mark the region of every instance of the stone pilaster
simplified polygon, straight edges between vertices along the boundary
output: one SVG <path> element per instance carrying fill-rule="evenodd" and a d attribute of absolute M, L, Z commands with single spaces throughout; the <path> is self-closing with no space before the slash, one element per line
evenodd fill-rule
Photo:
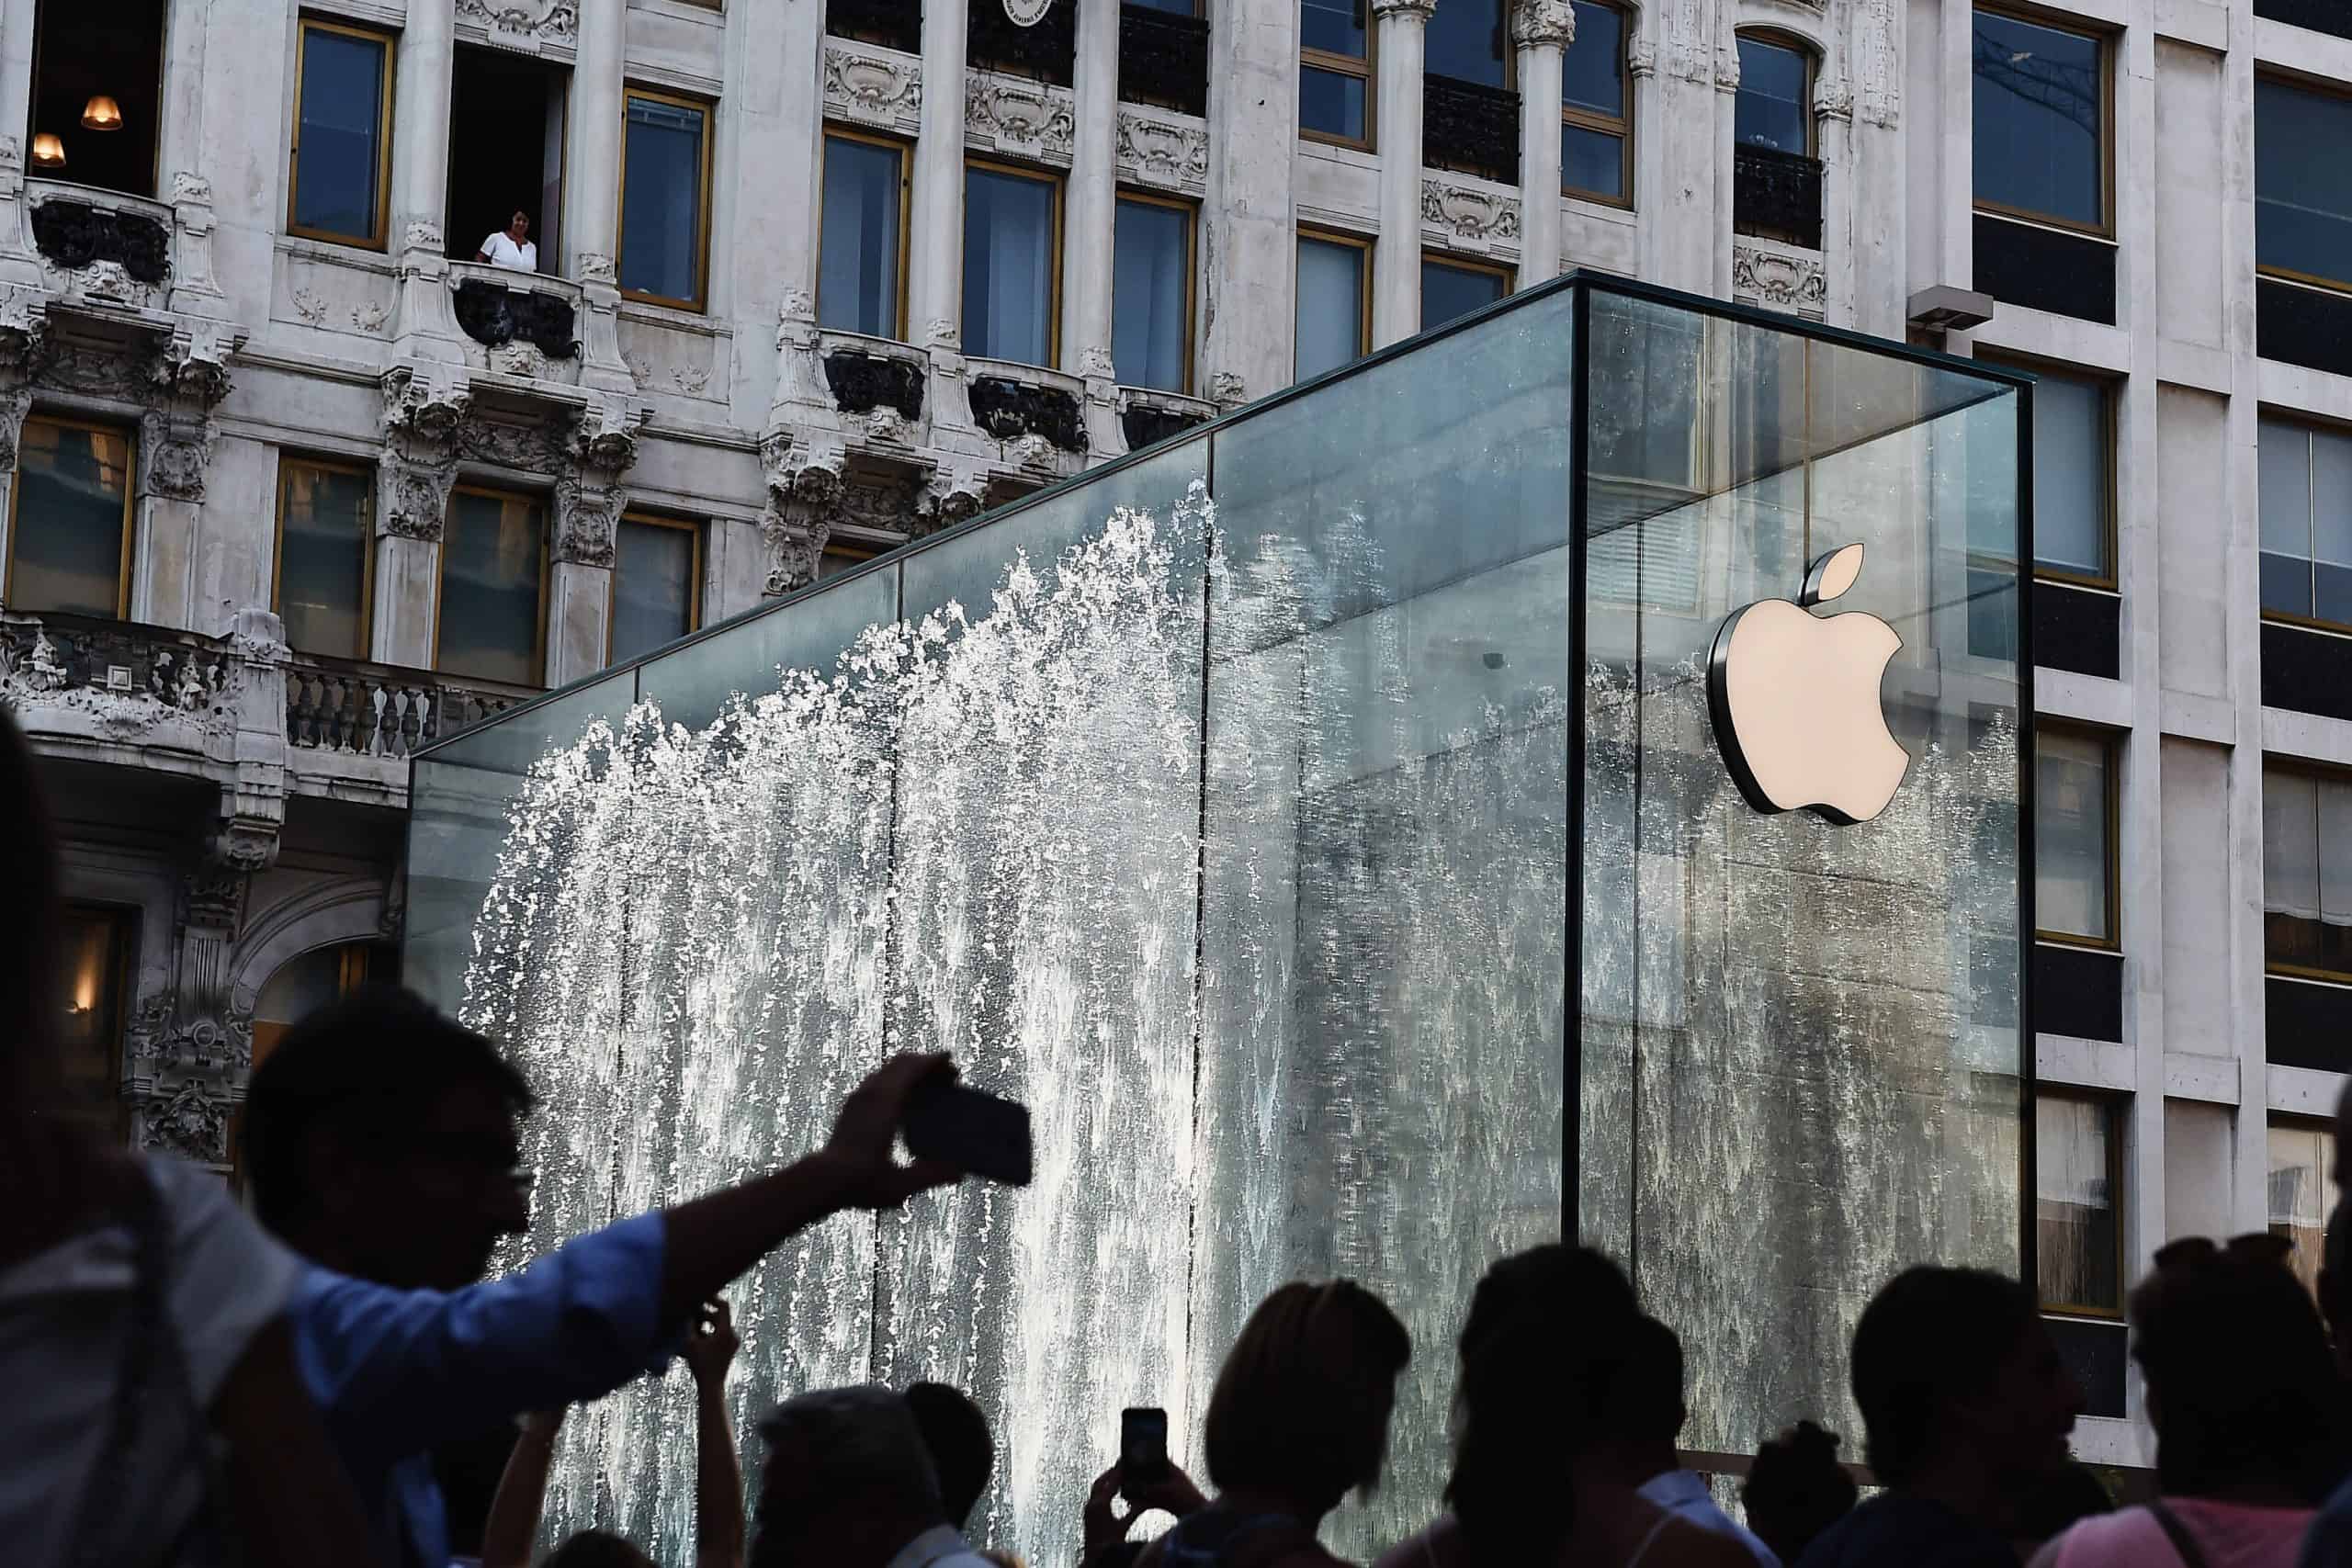
<path fill-rule="evenodd" d="M 450 491 L 457 474 L 457 439 L 472 400 L 467 377 L 458 367 L 430 363 L 395 367 L 381 380 L 386 451 L 378 469 L 372 655 L 379 661 L 419 668 L 431 667 L 439 551 Z"/>
<path fill-rule="evenodd" d="M 250 881 L 249 870 L 206 860 L 190 868 L 183 880 L 175 921 L 173 984 L 141 1008 L 129 1028 L 123 1079 L 131 1111 L 133 1146 L 225 1172 L 232 1160 L 228 1126 L 253 1066 L 251 1012 L 234 1007 L 230 993 L 229 959 L 241 925 Z"/>
<path fill-rule="evenodd" d="M 1516 0 L 1510 16 L 1521 100 L 1521 254 L 1517 286 L 1522 288 L 1552 279 L 1561 268 L 1561 130 L 1556 107 L 1561 102 L 1565 51 L 1573 47 L 1575 21 L 1570 0 Z"/>
<path fill-rule="evenodd" d="M 187 320 L 156 344 L 147 365 L 140 434 L 130 619 L 218 633 L 218 625 L 197 627 L 194 578 L 209 465 L 215 436 L 212 413 L 231 389 L 230 361 L 245 338 L 241 329 L 208 320 Z"/>
<path fill-rule="evenodd" d="M 572 256 L 571 275 L 582 284 L 584 313 L 581 328 L 582 384 L 617 391 L 634 389 L 617 338 L 618 171 L 623 133 L 626 6 L 594 3 L 582 6 L 572 77 L 571 168 L 597 173 L 590 177 L 567 181 L 566 247 Z"/>
<path fill-rule="evenodd" d="M 1419 276 L 1425 28 L 1435 8 L 1435 0 L 1372 0 L 1376 28 L 1377 87 L 1375 126 L 1380 155 L 1380 238 L 1373 256 L 1373 346 L 1377 349 L 1419 332 Z"/>
<path fill-rule="evenodd" d="M 8 532 L 14 514 L 12 500 L 19 437 L 32 401 L 33 380 L 46 331 L 46 301 L 38 288 L 0 284 L 0 560 L 6 560 L 10 545 Z"/>
<path fill-rule="evenodd" d="M 951 355 L 960 348 L 967 80 L 967 10 L 962 3 L 925 5 L 922 25 L 922 85 L 919 139 L 915 152 L 910 243 L 909 341 L 942 346 Z"/>
<path fill-rule="evenodd" d="M 626 503 L 620 481 L 636 457 L 635 420 L 627 399 L 612 395 L 594 402 L 567 445 L 565 468 L 556 486 L 554 556 L 550 587 L 548 684 L 560 685 L 602 670 L 607 660 L 612 581 L 618 521 Z"/>
<path fill-rule="evenodd" d="M 1116 175 L 1119 0 L 1061 0 L 1076 6 L 1075 128 L 1063 242 L 1061 368 L 1091 377 L 1090 355 L 1107 355 L 1113 345 L 1113 270 Z M 1116 451 L 1119 446 L 1096 445 L 1097 452 Z"/>
<path fill-rule="evenodd" d="M 396 357 L 463 358 L 449 299 L 443 220 L 447 178 L 456 0 L 411 0 L 399 46 L 395 79 L 395 124 L 398 130 L 392 237 L 401 284 L 393 337 Z"/>

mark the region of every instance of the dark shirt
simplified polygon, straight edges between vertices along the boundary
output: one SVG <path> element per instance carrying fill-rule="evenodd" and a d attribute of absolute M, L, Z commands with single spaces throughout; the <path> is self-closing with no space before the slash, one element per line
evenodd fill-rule
<path fill-rule="evenodd" d="M 2346 1481 L 2328 1498 L 2308 1529 L 2298 1562 L 2298 1568 L 2352 1568 L 2352 1480 Z"/>
<path fill-rule="evenodd" d="M 2006 1540 L 1937 1501 L 1892 1492 L 1865 1502 L 1815 1540 L 1798 1562 L 1797 1568 L 2018 1568 L 2017 1552 Z"/>

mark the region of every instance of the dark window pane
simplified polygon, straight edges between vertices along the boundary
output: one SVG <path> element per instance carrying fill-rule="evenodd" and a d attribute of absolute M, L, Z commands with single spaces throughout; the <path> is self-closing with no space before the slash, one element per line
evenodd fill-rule
<path fill-rule="evenodd" d="M 1563 104 L 1610 116 L 1622 117 L 1625 109 L 1623 14 L 1611 6 L 1584 0 L 1574 6 L 1575 38 L 1563 58 Z"/>
<path fill-rule="evenodd" d="M 459 491 L 452 496 L 443 546 L 436 666 L 446 672 L 532 686 L 542 679 L 538 650 L 544 540 L 540 506 L 526 498 Z"/>
<path fill-rule="evenodd" d="M 1427 73 L 1498 87 L 1504 85 L 1504 60 L 1508 46 L 1504 35 L 1504 11 L 1501 0 L 1444 0 L 1426 23 L 1424 68 Z"/>
<path fill-rule="evenodd" d="M 2328 1173 L 2332 1168 L 2332 1134 L 2322 1124 L 2287 1123 L 2267 1127 L 2268 1232 L 2293 1244 L 2290 1265 L 2301 1283 L 2315 1293 L 2324 1249 L 2325 1230 L 2332 1200 Z"/>
<path fill-rule="evenodd" d="M 2053 372 L 2041 372 L 2033 394 L 2034 455 L 2034 533 L 2038 563 L 2058 570 L 2100 578 L 2108 572 L 2109 467 L 2106 389 L 2100 382 Z"/>
<path fill-rule="evenodd" d="M 1054 186 L 1049 180 L 977 167 L 967 170 L 963 346 L 971 355 L 1039 366 L 1051 364 L 1054 250 Z"/>
<path fill-rule="evenodd" d="M 2352 144 L 2352 100 L 2259 78 L 2256 84 L 2256 253 L 2259 265 L 2339 281 L 2352 281 L 2352 160 L 2344 153 Z"/>
<path fill-rule="evenodd" d="M 123 433 L 74 427 L 33 418 L 24 424 L 21 439 L 7 593 L 8 608 L 25 613 L 59 612 L 111 617 L 119 614 L 131 442 Z"/>
<path fill-rule="evenodd" d="M 1361 59 L 1365 57 L 1365 0 L 1303 0 L 1301 17 L 1303 48 Z"/>
<path fill-rule="evenodd" d="M 1114 268 L 1114 361 L 1119 383 L 1184 392 L 1189 291 L 1189 212 L 1159 204 L 1121 199 L 1116 205 Z"/>
<path fill-rule="evenodd" d="M 1619 200 L 1623 198 L 1623 149 L 1622 137 L 1572 125 L 1564 125 L 1562 132 L 1563 189 Z"/>
<path fill-rule="evenodd" d="M 616 535 L 611 637 L 612 660 L 618 664 L 694 631 L 695 572 L 695 535 L 685 528 L 624 520 Z"/>
<path fill-rule="evenodd" d="M 1424 332 L 1503 298 L 1506 280 L 1498 274 L 1424 260 L 1421 274 L 1421 327 Z"/>
<path fill-rule="evenodd" d="M 2259 583 L 2262 610 L 2309 617 L 2312 612 L 2312 565 L 2306 558 L 2265 551 L 2259 555 Z"/>
<path fill-rule="evenodd" d="M 1968 649 L 1973 657 L 2014 661 L 2018 649 L 2016 579 L 2009 572 L 1971 570 L 1968 573 Z"/>
<path fill-rule="evenodd" d="M 2035 820 L 2036 919 L 2041 931 L 2103 942 L 2112 934 L 2109 909 L 2109 747 L 2093 737 L 2062 732 L 2037 733 L 2034 750 L 2036 772 Z"/>
<path fill-rule="evenodd" d="M 631 96 L 627 109 L 619 286 L 626 289 L 688 304 L 700 302 L 703 230 L 702 146 L 707 117 L 701 108 Z"/>
<path fill-rule="evenodd" d="M 119 1093 L 119 1065 L 123 1042 L 122 987 L 130 933 L 130 911 L 112 908 L 67 905 L 58 923 L 57 958 L 62 964 L 68 988 L 64 1017 L 58 1032 L 57 1070 L 51 1077 L 59 1112 L 109 1143 L 122 1136 L 123 1111 Z"/>
<path fill-rule="evenodd" d="M 1193 16 L 1197 13 L 1193 0 L 1124 0 L 1124 4 L 1139 6 L 1146 8 L 1156 9 L 1183 16 Z"/>
<path fill-rule="evenodd" d="M 1739 144 L 1769 147 L 1801 155 L 1808 154 L 1806 85 L 1807 66 L 1804 55 L 1796 50 L 1742 36 L 1737 42 L 1740 73 L 1735 113 L 1735 139 Z"/>
<path fill-rule="evenodd" d="M 380 238 L 378 223 L 381 164 L 379 138 L 381 130 L 386 50 L 383 41 L 306 25 L 301 39 L 301 76 L 296 152 L 294 222 L 297 227 L 368 241 Z"/>
<path fill-rule="evenodd" d="M 2099 43 L 2097 39 L 1980 11 L 1973 16 L 1973 178 L 1976 199 L 2019 210 L 2096 226 L 2104 220 L 2104 164 L 2101 151 L 2105 115 Z"/>
<path fill-rule="evenodd" d="M 821 553 L 818 571 L 820 581 L 856 569 L 874 558 L 872 554 L 853 549 L 828 548 Z"/>
<path fill-rule="evenodd" d="M 1351 245 L 1302 237 L 1298 247 L 1295 355 L 1295 378 L 1303 381 L 1350 362 L 1363 353 L 1363 250 Z"/>
<path fill-rule="evenodd" d="M 1351 141 L 1365 141 L 1366 83 L 1363 78 L 1306 65 L 1301 69 L 1300 90 L 1301 129 Z"/>
<path fill-rule="evenodd" d="M 288 645 L 303 651 L 348 658 L 366 658 L 367 590 L 372 492 L 371 475 L 290 461 L 284 465 L 279 559 L 278 609 Z"/>
<path fill-rule="evenodd" d="M 825 141 L 818 311 L 821 326 L 891 339 L 899 336 L 900 228 L 903 149 L 828 135 Z"/>
<path fill-rule="evenodd" d="M 2107 1102 L 2044 1095 L 2037 1099 L 2036 1197 L 2040 1298 L 2044 1306 L 2119 1310 L 2122 1309 L 2118 1194 L 2111 1190 L 2113 1115 Z"/>

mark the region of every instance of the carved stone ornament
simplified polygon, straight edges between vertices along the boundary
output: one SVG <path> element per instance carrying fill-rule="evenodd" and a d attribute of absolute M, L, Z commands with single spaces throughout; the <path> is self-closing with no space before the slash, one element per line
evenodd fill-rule
<path fill-rule="evenodd" d="M 201 502 L 205 496 L 205 475 L 210 451 L 201 421 L 175 420 L 153 411 L 141 417 L 141 444 L 144 472 L 142 492 L 175 500 Z"/>
<path fill-rule="evenodd" d="M 458 283 L 452 299 L 455 316 L 463 333 L 492 351 L 519 341 L 534 347 L 544 359 L 569 360 L 578 350 L 572 303 L 560 295 L 534 290 L 510 288 L 498 281 L 469 276 Z"/>
<path fill-rule="evenodd" d="M 221 653 L 165 641 L 115 626 L 96 629 L 49 628 L 35 617 L 0 615 L 0 701 L 16 707 L 29 704 L 76 714 L 110 740 L 136 741 L 167 723 L 192 724 L 206 734 L 226 735 L 233 728 L 232 674 Z M 113 673 L 119 669 L 130 671 L 127 685 Z"/>
<path fill-rule="evenodd" d="M 1892 129 L 1899 123 L 1902 88 L 1901 67 L 1896 57 L 1894 0 L 1860 0 L 1858 24 L 1857 93 L 1861 118 L 1869 124 Z"/>
<path fill-rule="evenodd" d="M 1122 108 L 1117 116 L 1116 159 L 1119 173 L 1143 182 L 1198 190 L 1204 183 L 1209 163 L 1206 130 L 1172 122 Z"/>
<path fill-rule="evenodd" d="M 447 503 L 457 473 L 454 462 L 437 465 L 418 463 L 388 457 L 383 468 L 384 504 L 379 508 L 379 535 L 437 542 L 442 537 Z"/>
<path fill-rule="evenodd" d="M 568 478 L 558 486 L 555 555 L 557 561 L 605 569 L 614 565 L 616 527 L 621 508 L 620 500 L 610 492 L 583 487 L 575 478 Z"/>
<path fill-rule="evenodd" d="M 446 248 L 440 224 L 428 220 L 416 220 L 407 224 L 404 232 L 404 247 L 411 249 L 426 250 L 438 254 Z"/>
<path fill-rule="evenodd" d="M 624 400 L 606 397 L 591 405 L 582 414 L 568 443 L 568 454 L 574 467 L 589 471 L 591 482 L 608 485 L 616 482 L 623 472 L 633 465 L 637 453 L 636 427 L 639 417 Z"/>
<path fill-rule="evenodd" d="M 1437 226 L 1456 241 L 1518 243 L 1521 231 L 1521 205 L 1519 199 L 1424 176 L 1421 185 L 1421 216 L 1424 223 Z"/>
<path fill-rule="evenodd" d="M 170 233 L 164 223 L 141 212 L 124 211 L 62 197 L 51 197 L 32 209 L 32 228 L 36 248 L 44 259 L 69 272 L 105 263 L 114 264 L 130 278 L 149 286 L 165 283 L 169 271 Z"/>
<path fill-rule="evenodd" d="M 387 371 L 380 383 L 385 403 L 382 420 L 388 434 L 443 446 L 451 442 L 471 409 L 471 395 L 461 378 L 450 379 L 430 375 L 420 376 L 414 367 L 402 365 Z"/>
<path fill-rule="evenodd" d="M 1761 305 L 1818 318 L 1826 308 L 1827 287 L 1825 265 L 1819 257 L 1803 257 L 1736 244 L 1734 254 L 1734 299 L 1754 301 Z"/>
<path fill-rule="evenodd" d="M 1008 17 L 1018 26 L 1024 28 L 1034 27 L 1044 20 L 1049 10 L 1053 0 L 1003 0 L 1003 8 Z"/>
<path fill-rule="evenodd" d="M 226 1129 L 230 1106 L 225 1093 L 198 1080 L 182 1083 L 168 1098 L 141 1109 L 140 1119 L 141 1131 L 139 1142 L 142 1151 L 162 1154 L 201 1165 L 223 1164 L 229 1157 Z"/>
<path fill-rule="evenodd" d="M 1553 47 L 1568 48 L 1574 43 L 1575 19 L 1571 0 L 1515 0 L 1511 11 L 1511 28 L 1514 40 L 1521 48 Z"/>
<path fill-rule="evenodd" d="M 1025 454 L 1033 439 L 1076 455 L 1088 450 L 1077 399 L 1060 387 L 1035 385 L 1005 376 L 983 375 L 972 378 L 967 392 L 974 422 L 985 434 L 1001 442 L 1018 445 Z"/>
<path fill-rule="evenodd" d="M 902 421 L 912 422 L 922 418 L 926 374 L 925 367 L 914 362 L 842 349 L 825 355 L 821 364 L 837 408 L 846 413 L 864 414 L 885 407 L 894 412 Z"/>
<path fill-rule="evenodd" d="M 586 252 L 582 254 L 580 272 L 582 283 L 613 284 L 616 278 L 616 262 L 613 256 L 603 253 Z"/>
<path fill-rule="evenodd" d="M 382 503 L 378 510 L 378 528 L 380 535 L 427 540 L 441 538 L 449 492 L 456 478 L 456 445 L 458 433 L 469 422 L 472 398 L 462 374 L 448 367 L 402 365 L 387 372 L 380 382 L 384 401 L 382 422 L 389 446 L 381 469 Z"/>
<path fill-rule="evenodd" d="M 1237 372 L 1230 370 L 1219 370 L 1210 378 L 1211 399 L 1221 407 L 1229 410 L 1243 405 L 1248 400 L 1244 378 Z"/>
<path fill-rule="evenodd" d="M 562 438 L 540 421 L 486 417 L 479 412 L 458 427 L 457 448 L 459 458 L 510 469 L 552 476 L 561 468 Z"/>
<path fill-rule="evenodd" d="M 1067 90 L 1008 78 L 988 78 L 976 74 L 967 79 L 967 135 L 998 147 L 1035 151 L 1067 157 L 1071 153 L 1075 132 L 1074 101 Z"/>
<path fill-rule="evenodd" d="M 769 499 L 760 525 L 770 553 L 770 568 L 763 591 L 769 596 L 783 595 L 813 581 L 831 525 L 831 512 L 842 491 L 846 460 L 837 444 L 820 449 L 797 443 L 789 432 L 777 431 L 764 439 L 761 447 Z"/>
<path fill-rule="evenodd" d="M 510 37 L 567 41 L 573 39 L 578 28 L 578 0 L 456 0 L 456 15 L 460 18 L 478 22 L 489 30 Z"/>
<path fill-rule="evenodd" d="M 1820 120 L 1850 120 L 1855 110 L 1850 79 L 1841 73 L 1832 73 L 1823 76 L 1815 86 L 1813 103 L 1814 113 Z"/>
<path fill-rule="evenodd" d="M 331 307 L 328 301 L 308 288 L 296 285 L 289 292 L 289 299 L 299 318 L 312 326 L 323 326 Z"/>
<path fill-rule="evenodd" d="M 150 382 L 160 393 L 184 399 L 206 410 L 215 406 L 228 395 L 232 384 L 228 365 L 244 340 L 242 332 L 219 322 L 200 321 L 175 328 L 170 338 L 158 344 L 149 373 Z"/>
<path fill-rule="evenodd" d="M 1374 17 L 1383 19 L 1414 20 L 1425 24 L 1436 9 L 1436 0 L 1372 0 L 1371 7 Z"/>
<path fill-rule="evenodd" d="M 887 123 L 913 122 L 920 117 L 922 92 L 920 62 L 886 61 L 828 42 L 824 54 L 823 93 L 827 107 L 849 116 Z"/>
<path fill-rule="evenodd" d="M 191 171 L 180 170 L 174 173 L 171 183 L 172 199 L 175 204 L 190 203 L 198 204 L 209 203 L 212 199 L 212 187 L 209 179 Z"/>
<path fill-rule="evenodd" d="M 1084 347 L 1080 354 L 1079 372 L 1082 377 L 1116 379 L 1115 364 L 1109 350 L 1098 344 Z"/>
<path fill-rule="evenodd" d="M 987 479 L 975 464 L 943 464 L 934 469 L 925 485 L 918 516 L 918 531 L 927 535 L 966 523 L 985 509 L 987 502 Z"/>

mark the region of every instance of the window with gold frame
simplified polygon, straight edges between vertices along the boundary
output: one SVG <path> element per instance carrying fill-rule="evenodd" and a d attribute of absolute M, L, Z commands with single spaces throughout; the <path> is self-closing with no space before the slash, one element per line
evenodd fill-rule
<path fill-rule="evenodd" d="M 911 148 L 901 141 L 828 126 L 824 134 L 823 187 L 820 206 L 819 275 L 816 303 L 820 326 L 885 339 L 905 339 Z"/>
<path fill-rule="evenodd" d="M 292 128 L 289 141 L 287 231 L 291 234 L 380 250 L 387 248 L 395 47 L 391 34 L 345 22 L 304 16 L 299 22 Z"/>
<path fill-rule="evenodd" d="M 132 434 L 113 426 L 61 415 L 42 414 L 27 418 L 21 430 L 12 497 L 7 563 L 0 600 L 17 613 L 80 615 L 103 618 L 127 618 L 130 612 L 136 441 Z"/>
<path fill-rule="evenodd" d="M 1564 194 L 1620 206 L 1633 205 L 1633 103 L 1627 61 L 1630 13 L 1604 0 L 1573 0 L 1577 39 L 1565 53 L 1563 63 L 1562 186 Z"/>
<path fill-rule="evenodd" d="M 694 632 L 700 626 L 703 566 L 703 528 L 694 522 L 631 512 L 617 525 L 608 618 L 608 664 L 620 664 Z"/>
<path fill-rule="evenodd" d="M 1055 173 L 977 158 L 966 159 L 965 236 L 961 309 L 963 350 L 975 356 L 1046 367 L 1058 363 L 1063 199 L 1062 178 Z"/>
<path fill-rule="evenodd" d="M 280 457 L 273 599 L 288 646 L 304 652 L 358 660 L 369 657 L 370 593 L 372 590 L 374 472 L 366 465 L 289 455 Z"/>
<path fill-rule="evenodd" d="M 829 539 L 820 554 L 817 572 L 818 581 L 821 581 L 853 570 L 884 553 L 884 546 L 834 536 Z"/>
<path fill-rule="evenodd" d="M 524 687 L 543 684 L 548 563 L 545 498 L 461 484 L 452 492 L 440 555 L 440 591 L 435 621 L 435 668 L 444 672 Z"/>
<path fill-rule="evenodd" d="M 1421 328 L 1424 332 L 1500 300 L 1511 291 L 1513 274 L 1510 266 L 1425 251 L 1421 262 Z"/>
<path fill-rule="evenodd" d="M 1114 233 L 1113 357 L 1119 384 L 1188 394 L 1192 386 L 1197 210 L 1190 202 L 1124 190 L 1117 195 Z"/>
<path fill-rule="evenodd" d="M 1299 121 L 1302 137 L 1370 150 L 1374 146 L 1373 73 L 1374 35 L 1369 14 L 1369 0 L 1301 0 Z"/>
<path fill-rule="evenodd" d="M 705 310 L 711 219 L 712 135 L 715 106 L 707 101 L 632 86 L 624 92 L 616 277 L 623 294 L 650 302 L 694 311 Z"/>
<path fill-rule="evenodd" d="M 1297 239 L 1293 379 L 1303 382 L 1349 363 L 1369 352 L 1371 341 L 1373 243 L 1369 238 L 1301 228 Z"/>
<path fill-rule="evenodd" d="M 2106 35 L 2089 28 L 2062 25 L 2045 17 L 1979 7 L 1972 15 L 1973 139 L 1972 169 L 1973 205 L 1978 211 L 2108 237 L 2113 233 L 2113 50 Z"/>
<path fill-rule="evenodd" d="M 2118 750 L 2112 736 L 2096 731 L 2038 722 L 2034 730 L 2035 905 L 2039 939 L 2109 949 L 2118 946 Z"/>
<path fill-rule="evenodd" d="M 2035 1091 L 2035 1194 L 2038 1297 L 2043 1310 L 2114 1320 L 2122 1318 L 2127 1284 L 2122 1197 L 2121 1105 L 2114 1097 L 2040 1085 Z"/>

